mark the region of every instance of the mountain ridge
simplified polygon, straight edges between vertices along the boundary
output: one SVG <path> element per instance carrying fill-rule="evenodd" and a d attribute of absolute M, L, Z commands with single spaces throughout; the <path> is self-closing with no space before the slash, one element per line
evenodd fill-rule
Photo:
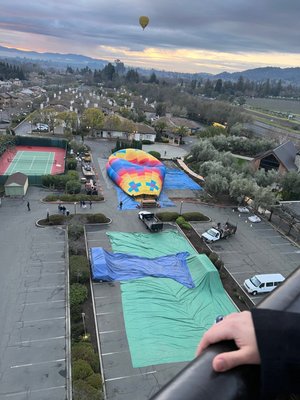
<path fill-rule="evenodd" d="M 300 85 L 300 67 L 293 67 L 283 68 L 270 66 L 250 69 L 238 72 L 223 72 L 218 74 L 202 73 L 190 73 L 166 71 L 161 70 L 136 68 L 127 66 L 127 69 L 132 68 L 143 74 L 148 75 L 154 72 L 161 77 L 167 77 L 193 79 L 197 79 L 201 78 L 214 80 L 218 79 L 236 81 L 242 76 L 245 79 L 262 82 L 268 79 L 277 81 L 281 80 L 282 82 Z M 54 53 L 48 52 L 42 53 L 34 51 L 27 51 L 0 46 L 0 59 L 7 58 L 11 59 L 34 61 L 42 64 L 46 62 L 46 67 L 66 68 L 68 66 L 75 68 L 81 68 L 88 67 L 92 69 L 102 69 L 110 62 L 103 59 L 96 59 L 91 57 L 78 54 L 68 53 Z"/>

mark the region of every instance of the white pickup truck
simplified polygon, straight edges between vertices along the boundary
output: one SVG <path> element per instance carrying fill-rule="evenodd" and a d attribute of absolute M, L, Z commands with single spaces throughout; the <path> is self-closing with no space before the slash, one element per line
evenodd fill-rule
<path fill-rule="evenodd" d="M 153 232 L 158 232 L 162 230 L 163 228 L 163 222 L 159 221 L 156 217 L 154 213 L 146 211 L 140 211 L 138 215 L 139 217 L 150 231 Z"/>
<path fill-rule="evenodd" d="M 208 230 L 201 235 L 201 238 L 207 243 L 211 243 L 217 241 L 221 239 L 226 239 L 230 236 L 235 234 L 237 229 L 237 226 L 230 223 L 231 222 L 226 222 L 222 228 L 221 223 L 218 223 L 216 227 L 213 227 Z"/>

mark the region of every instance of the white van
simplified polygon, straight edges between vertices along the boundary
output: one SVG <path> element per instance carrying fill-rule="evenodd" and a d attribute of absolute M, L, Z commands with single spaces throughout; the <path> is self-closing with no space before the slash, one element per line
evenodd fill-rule
<path fill-rule="evenodd" d="M 256 275 L 244 281 L 244 286 L 247 292 L 253 295 L 255 295 L 259 293 L 265 293 L 270 292 L 274 289 L 281 283 L 286 279 L 280 274 L 278 273 L 275 274 L 266 274 Z"/>

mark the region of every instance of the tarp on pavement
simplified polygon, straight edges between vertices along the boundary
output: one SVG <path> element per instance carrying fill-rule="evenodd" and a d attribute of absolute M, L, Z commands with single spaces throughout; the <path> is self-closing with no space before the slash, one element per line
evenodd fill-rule
<path fill-rule="evenodd" d="M 167 169 L 164 181 L 163 190 L 172 189 L 183 190 L 187 189 L 198 190 L 202 190 L 202 187 L 198 184 L 183 171 L 178 169 Z"/>
<path fill-rule="evenodd" d="M 194 358 L 197 345 L 205 332 L 214 322 L 217 315 L 226 315 L 237 310 L 224 290 L 218 272 L 206 255 L 197 253 L 184 237 L 173 231 L 166 231 L 154 235 L 148 234 L 112 232 L 108 234 L 114 251 L 133 254 L 140 256 L 155 257 L 182 251 L 188 251 L 190 255 L 187 260 L 189 269 L 196 287 L 192 290 L 171 279 L 165 279 L 148 277 L 141 279 L 121 282 L 122 300 L 124 319 L 133 367 L 135 368 L 165 363 L 190 361 Z"/>
<path fill-rule="evenodd" d="M 95 248 L 90 248 L 90 256 L 92 271 L 92 276 L 93 280 L 113 281 L 116 280 L 128 280 L 140 278 L 148 276 L 173 279 L 189 288 L 195 288 L 189 269 L 188 269 L 186 260 L 189 255 L 189 252 L 182 252 L 175 254 L 152 258 L 141 257 L 128 254 L 107 252 L 103 248 L 97 247 Z"/>

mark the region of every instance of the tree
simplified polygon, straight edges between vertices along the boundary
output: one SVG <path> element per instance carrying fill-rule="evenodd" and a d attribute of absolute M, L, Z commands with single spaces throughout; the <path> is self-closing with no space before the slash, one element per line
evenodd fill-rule
<path fill-rule="evenodd" d="M 156 111 L 156 115 L 160 116 L 160 117 L 165 115 L 166 113 L 166 104 L 161 102 L 160 102 L 158 103 L 157 103 L 155 111 Z"/>
<path fill-rule="evenodd" d="M 101 129 L 103 126 L 104 119 L 104 115 L 102 111 L 96 108 L 89 108 L 84 111 L 82 115 L 81 121 L 82 127 L 88 131 L 91 131 L 93 136 L 97 129 Z"/>
<path fill-rule="evenodd" d="M 127 72 L 125 80 L 130 83 L 138 83 L 139 81 L 139 76 L 138 72 L 132 69 L 131 69 Z"/>
<path fill-rule="evenodd" d="M 62 121 L 65 125 L 65 128 L 70 132 L 76 129 L 77 123 L 77 114 L 74 112 L 65 111 L 57 114 L 57 119 Z"/>
<path fill-rule="evenodd" d="M 107 130 L 112 131 L 116 131 L 120 130 L 121 124 L 121 122 L 120 118 L 116 115 L 110 115 L 105 118 L 105 120 L 104 125 Z"/>
<path fill-rule="evenodd" d="M 153 83 L 158 84 L 159 82 L 157 78 L 155 73 L 153 72 L 150 77 L 149 82 L 149 83 Z"/>
<path fill-rule="evenodd" d="M 110 63 L 107 64 L 102 71 L 102 76 L 104 80 L 112 81 L 114 77 L 115 73 L 115 67 Z"/>
<path fill-rule="evenodd" d="M 222 79 L 218 79 L 215 85 L 214 91 L 220 93 L 222 92 L 222 85 L 223 87 Z"/>
<path fill-rule="evenodd" d="M 248 178 L 244 178 L 240 176 L 237 176 L 231 180 L 229 191 L 230 197 L 238 201 L 242 200 L 246 196 L 252 198 L 257 189 L 257 185 L 256 185 L 255 181 Z"/>
<path fill-rule="evenodd" d="M 160 141 L 163 133 L 167 126 L 167 125 L 164 121 L 160 120 L 158 121 L 157 121 L 154 127 L 155 130 L 157 134 L 156 136 L 156 140 L 159 141 Z"/>
<path fill-rule="evenodd" d="M 218 195 L 223 194 L 228 192 L 228 188 L 229 186 L 228 182 L 226 178 L 219 175 L 219 174 L 214 173 L 209 175 L 208 175 L 205 180 L 205 190 L 209 192 L 212 195 Z"/>
<path fill-rule="evenodd" d="M 125 71 L 125 66 L 123 62 L 120 61 L 122 60 L 116 59 L 115 62 L 115 72 L 119 75 L 124 75 Z"/>
<path fill-rule="evenodd" d="M 289 172 L 282 176 L 281 180 L 280 181 L 282 188 L 282 196 L 283 200 L 300 200 L 300 174 L 295 171 L 291 172 Z"/>
<path fill-rule="evenodd" d="M 276 196 L 274 192 L 273 193 L 270 187 L 265 187 L 267 188 L 259 188 L 255 191 L 254 198 L 254 208 L 257 209 L 260 207 L 264 209 L 269 209 L 275 204 L 276 200 Z"/>

